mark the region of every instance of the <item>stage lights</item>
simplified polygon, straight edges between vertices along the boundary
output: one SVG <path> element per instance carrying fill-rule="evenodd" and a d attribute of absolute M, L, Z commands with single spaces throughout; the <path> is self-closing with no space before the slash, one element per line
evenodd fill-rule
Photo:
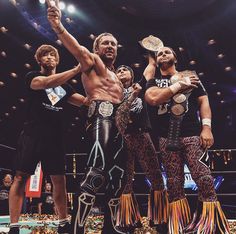
<path fill-rule="evenodd" d="M 61 10 L 65 10 L 66 6 L 67 5 L 63 2 L 60 2 L 59 5 L 59 7 Z"/>
<path fill-rule="evenodd" d="M 89 37 L 91 40 L 95 40 L 96 36 L 94 34 L 90 34 Z"/>
<path fill-rule="evenodd" d="M 32 67 L 29 63 L 25 63 L 27 64 L 24 64 L 24 67 L 28 69 L 31 69 Z"/>
<path fill-rule="evenodd" d="M 142 65 L 139 63 L 134 63 L 133 66 L 134 68 L 138 68 Z"/>
<path fill-rule="evenodd" d="M 201 77 L 205 75 L 203 74 L 205 73 L 201 72 L 197 74 Z"/>
<path fill-rule="evenodd" d="M 69 13 L 74 13 L 75 11 L 75 9 L 74 5 L 68 5 L 67 10 Z"/>
<path fill-rule="evenodd" d="M 62 10 L 67 10 L 68 12 L 72 14 L 75 13 L 76 9 L 74 5 L 72 4 L 66 5 L 66 3 L 62 1 L 61 2 L 60 0 L 59 5 L 60 10 L 64 11 Z M 42 4 L 46 4 L 46 0 L 39 0 L 39 3 Z"/>
<path fill-rule="evenodd" d="M 217 57 L 218 59 L 222 59 L 224 56 L 224 54 L 220 53 L 222 54 L 218 54 Z"/>
<path fill-rule="evenodd" d="M 24 43 L 24 48 L 27 48 L 25 49 L 30 50 L 32 46 L 27 43 L 25 45 Z"/>
<path fill-rule="evenodd" d="M 208 45 L 212 45 L 216 44 L 216 41 L 213 39 L 212 39 L 208 41 Z"/>
<path fill-rule="evenodd" d="M 17 78 L 18 76 L 16 73 L 12 72 L 11 71 L 10 76 L 13 78 Z"/>
<path fill-rule="evenodd" d="M 195 65 L 196 63 L 196 61 L 194 60 L 192 60 L 188 63 L 191 65 Z"/>
<path fill-rule="evenodd" d="M 0 28 L 0 32 L 5 33 L 9 30 L 7 28 L 3 26 L 3 27 Z"/>
<path fill-rule="evenodd" d="M 229 66 L 227 66 L 227 68 L 226 66 L 224 70 L 228 72 L 232 70 L 233 69 Z"/>
<path fill-rule="evenodd" d="M 3 57 L 7 57 L 7 55 L 5 51 L 1 51 L 1 56 Z"/>

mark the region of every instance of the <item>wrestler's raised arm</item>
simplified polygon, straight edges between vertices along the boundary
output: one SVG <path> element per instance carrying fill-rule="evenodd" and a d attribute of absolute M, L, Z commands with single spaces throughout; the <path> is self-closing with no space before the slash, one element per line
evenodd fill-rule
<path fill-rule="evenodd" d="M 86 71 L 91 68 L 94 64 L 95 63 L 94 56 L 88 49 L 81 45 L 79 43 L 65 28 L 62 24 L 61 21 L 61 11 L 59 7 L 59 0 L 47 0 L 48 8 L 47 13 L 47 17 L 52 28 L 55 32 L 63 44 L 79 62 L 80 62 L 82 71 Z"/>

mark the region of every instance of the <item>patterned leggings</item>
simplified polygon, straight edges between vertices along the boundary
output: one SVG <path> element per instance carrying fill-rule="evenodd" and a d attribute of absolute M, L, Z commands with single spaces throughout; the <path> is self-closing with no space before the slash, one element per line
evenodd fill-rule
<path fill-rule="evenodd" d="M 157 156 L 157 154 L 151 139 L 149 133 L 145 132 L 137 132 L 139 133 L 127 134 L 124 135 L 125 143 L 127 144 L 128 154 L 126 173 L 127 173 L 127 182 L 125 188 L 123 192 L 125 194 L 134 192 L 133 191 L 134 166 L 135 157 L 137 158 L 140 164 L 143 171 L 152 184 L 152 190 L 163 190 L 164 186 L 162 177 L 160 167 Z"/>
<path fill-rule="evenodd" d="M 184 163 L 186 163 L 190 171 L 192 177 L 198 187 L 198 196 L 200 201 L 217 201 L 216 193 L 214 187 L 214 182 L 209 167 L 202 162 L 201 159 L 205 152 L 200 143 L 200 139 L 198 136 L 186 137 L 180 139 L 181 143 L 181 148 L 180 152 L 174 152 L 166 151 L 167 138 L 160 138 L 160 149 L 162 158 L 167 175 L 167 185 L 169 198 L 169 202 L 176 201 L 185 198 L 184 187 Z"/>

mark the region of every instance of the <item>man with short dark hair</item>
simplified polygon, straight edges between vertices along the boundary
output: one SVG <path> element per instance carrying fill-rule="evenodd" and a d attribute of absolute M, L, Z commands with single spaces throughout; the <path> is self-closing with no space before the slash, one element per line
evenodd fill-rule
<path fill-rule="evenodd" d="M 155 138 L 159 138 L 159 145 L 162 159 L 167 175 L 167 185 L 170 205 L 169 226 L 169 231 L 172 234 L 187 233 L 198 233 L 229 234 L 229 226 L 216 195 L 213 178 L 208 163 L 207 149 L 212 146 L 214 141 L 211 129 L 211 111 L 206 91 L 196 74 L 192 71 L 184 71 L 180 72 L 176 70 L 177 56 L 170 47 L 164 47 L 158 50 L 156 57 L 156 61 L 152 60 L 149 64 L 151 78 L 148 82 L 145 98 L 149 105 L 149 112 Z M 198 206 L 192 222 L 191 222 L 189 205 L 184 192 L 184 162 L 189 167 L 191 174 L 198 187 Z M 153 78 L 157 64 L 160 69 L 160 76 Z M 201 126 L 198 115 L 198 110 L 203 124 Z"/>
<path fill-rule="evenodd" d="M 56 214 L 55 209 L 53 197 L 52 188 L 52 184 L 49 182 L 48 181 L 45 185 L 45 188 L 44 193 L 43 191 L 39 200 L 38 207 L 38 212 L 40 215 L 43 214 Z"/>
<path fill-rule="evenodd" d="M 40 67 L 40 71 L 32 71 L 27 74 L 25 80 L 27 92 L 27 114 L 25 123 L 18 142 L 17 155 L 15 167 L 16 173 L 10 192 L 9 198 L 10 214 L 10 234 L 19 234 L 19 225 L 18 221 L 20 216 L 23 201 L 26 182 L 30 175 L 34 173 L 37 164 L 40 160 L 44 174 L 50 175 L 54 188 L 53 196 L 59 217 L 59 224 L 58 233 L 69 233 L 69 230 L 66 195 L 65 164 L 64 151 L 62 139 L 62 131 L 63 111 L 65 102 L 78 106 L 85 104 L 87 99 L 83 96 L 75 92 L 71 86 L 65 83 L 80 72 L 80 65 L 70 70 L 60 73 L 56 73 L 56 68 L 59 62 L 59 55 L 57 49 L 50 45 L 42 45 L 36 50 L 35 58 Z"/>

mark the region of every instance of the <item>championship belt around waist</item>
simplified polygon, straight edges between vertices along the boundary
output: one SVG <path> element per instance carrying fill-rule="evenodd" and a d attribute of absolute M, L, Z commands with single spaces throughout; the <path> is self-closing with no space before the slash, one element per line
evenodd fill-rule
<path fill-rule="evenodd" d="M 183 92 L 175 94 L 172 98 L 172 100 L 170 110 L 171 114 L 167 140 L 167 145 L 166 149 L 170 151 L 176 151 L 180 150 L 180 142 L 179 138 L 181 130 L 181 124 L 183 120 L 183 118 L 185 114 L 188 110 L 188 99 L 191 94 L 192 88 L 183 91 Z M 194 71 L 184 70 L 186 71 L 179 72 L 174 75 L 170 78 L 171 82 L 171 84 L 173 84 L 182 80 L 182 81 L 187 82 L 191 82 L 189 78 L 189 77 L 193 76 L 197 76 L 196 72 Z"/>
<path fill-rule="evenodd" d="M 90 118 L 95 115 L 99 115 L 103 117 L 109 117 L 113 115 L 115 111 L 117 105 L 112 103 L 108 101 L 93 100 L 95 101 L 92 101 L 89 107 L 88 112 L 88 117 Z"/>

